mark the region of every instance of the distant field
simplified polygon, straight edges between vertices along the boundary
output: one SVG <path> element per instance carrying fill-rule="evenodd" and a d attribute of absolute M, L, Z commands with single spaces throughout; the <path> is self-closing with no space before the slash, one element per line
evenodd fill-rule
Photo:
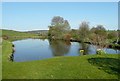
<path fill-rule="evenodd" d="M 2 36 L 5 35 L 13 37 L 21 36 L 25 37 L 25 36 L 29 37 L 30 36 L 37 36 L 37 34 L 33 34 L 24 32 L 20 32 L 11 30 L 2 30 Z"/>
<path fill-rule="evenodd" d="M 26 38 L 46 38 L 43 36 L 39 36 L 39 34 L 26 32 L 22 32 L 10 30 L 2 30 L 2 36 L 3 38 L 11 41 L 16 40 L 18 40 Z"/>

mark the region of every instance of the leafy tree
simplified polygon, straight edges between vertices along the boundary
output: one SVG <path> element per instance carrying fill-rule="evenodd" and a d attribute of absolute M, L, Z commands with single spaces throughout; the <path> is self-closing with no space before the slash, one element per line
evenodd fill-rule
<path fill-rule="evenodd" d="M 74 29 L 73 28 L 70 32 L 71 36 L 71 38 L 75 40 L 79 40 L 78 30 Z"/>
<path fill-rule="evenodd" d="M 63 39 L 64 37 L 64 35 L 66 35 L 70 29 L 70 26 L 68 21 L 67 20 L 63 20 L 65 19 L 59 16 L 56 16 L 52 18 L 54 19 L 51 20 L 51 26 L 49 26 L 49 31 L 48 36 L 53 39 Z"/>
<path fill-rule="evenodd" d="M 68 21 L 66 20 L 64 20 L 64 29 L 65 31 L 69 31 L 70 29 L 70 25 Z"/>
<path fill-rule="evenodd" d="M 62 17 L 58 16 L 54 16 L 52 20 L 50 21 L 52 21 L 51 24 L 52 26 L 59 25 L 60 23 L 60 25 L 64 23 L 64 19 Z"/>
<path fill-rule="evenodd" d="M 112 40 L 117 39 L 117 31 L 110 31 L 112 32 L 108 32 L 108 34 L 107 38 L 110 39 L 114 39 Z"/>

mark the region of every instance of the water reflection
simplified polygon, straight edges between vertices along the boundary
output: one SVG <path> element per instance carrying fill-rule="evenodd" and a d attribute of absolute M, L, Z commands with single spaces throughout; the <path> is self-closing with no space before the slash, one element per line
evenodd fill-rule
<path fill-rule="evenodd" d="M 11 57 L 10 56 L 11 60 L 10 58 L 11 61 L 19 62 L 26 61 L 35 60 L 39 60 L 43 59 L 50 58 L 57 56 L 78 56 L 90 54 L 96 54 L 95 46 L 89 44 L 83 43 L 74 42 L 66 41 L 58 40 L 38 39 L 27 39 L 23 40 L 18 40 L 13 42 L 13 43 L 15 46 L 15 51 Z M 104 48 L 107 50 L 105 50 L 107 54 L 119 54 L 120 50 L 117 50 L 117 51 L 113 49 L 108 48 Z M 80 53 L 80 50 L 84 50 L 84 52 L 82 53 Z"/>
<path fill-rule="evenodd" d="M 68 53 L 70 49 L 71 44 L 70 41 L 66 41 L 56 40 L 49 40 L 49 45 L 52 52 L 53 56 L 62 56 Z"/>

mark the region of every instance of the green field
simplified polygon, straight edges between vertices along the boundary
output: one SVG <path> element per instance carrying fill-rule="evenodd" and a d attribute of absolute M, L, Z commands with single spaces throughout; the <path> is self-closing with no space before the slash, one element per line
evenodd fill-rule
<path fill-rule="evenodd" d="M 37 36 L 37 34 L 33 34 L 24 32 L 20 32 L 11 30 L 2 30 L 2 35 L 6 35 L 10 37 L 18 37 L 16 36 L 20 37 L 18 36 L 23 37 L 21 36 L 26 37 L 33 36 Z"/>
<path fill-rule="evenodd" d="M 26 38 L 43 38 L 37 35 L 39 34 L 28 33 L 26 32 L 21 32 L 10 30 L 2 30 L 2 34 L 3 38 L 5 38 L 10 41 L 18 40 Z"/>
<path fill-rule="evenodd" d="M 4 40 L 6 41 L 3 41 L 3 49 L 4 47 L 2 54 L 3 63 L 2 78 L 5 79 L 118 79 L 118 74 L 120 74 L 119 70 L 120 70 L 118 67 L 118 63 L 120 63 L 120 60 L 118 59 L 118 55 L 110 54 L 112 55 L 100 55 L 102 56 L 94 55 L 76 56 L 57 57 L 49 59 L 41 60 L 37 61 L 23 62 L 10 62 L 8 58 L 12 51 L 12 43 L 8 41 Z"/>

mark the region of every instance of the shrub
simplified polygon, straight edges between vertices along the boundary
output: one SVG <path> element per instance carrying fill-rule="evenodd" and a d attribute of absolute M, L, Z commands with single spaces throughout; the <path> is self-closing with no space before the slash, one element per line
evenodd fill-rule
<path fill-rule="evenodd" d="M 107 53 L 105 51 L 101 49 L 97 49 L 96 54 L 101 55 L 102 55 Z"/>
<path fill-rule="evenodd" d="M 6 40 L 9 38 L 7 35 L 2 35 L 2 37 L 5 41 Z"/>
<path fill-rule="evenodd" d="M 65 34 L 64 37 L 65 40 L 70 40 L 71 39 L 71 35 L 69 34 Z"/>

